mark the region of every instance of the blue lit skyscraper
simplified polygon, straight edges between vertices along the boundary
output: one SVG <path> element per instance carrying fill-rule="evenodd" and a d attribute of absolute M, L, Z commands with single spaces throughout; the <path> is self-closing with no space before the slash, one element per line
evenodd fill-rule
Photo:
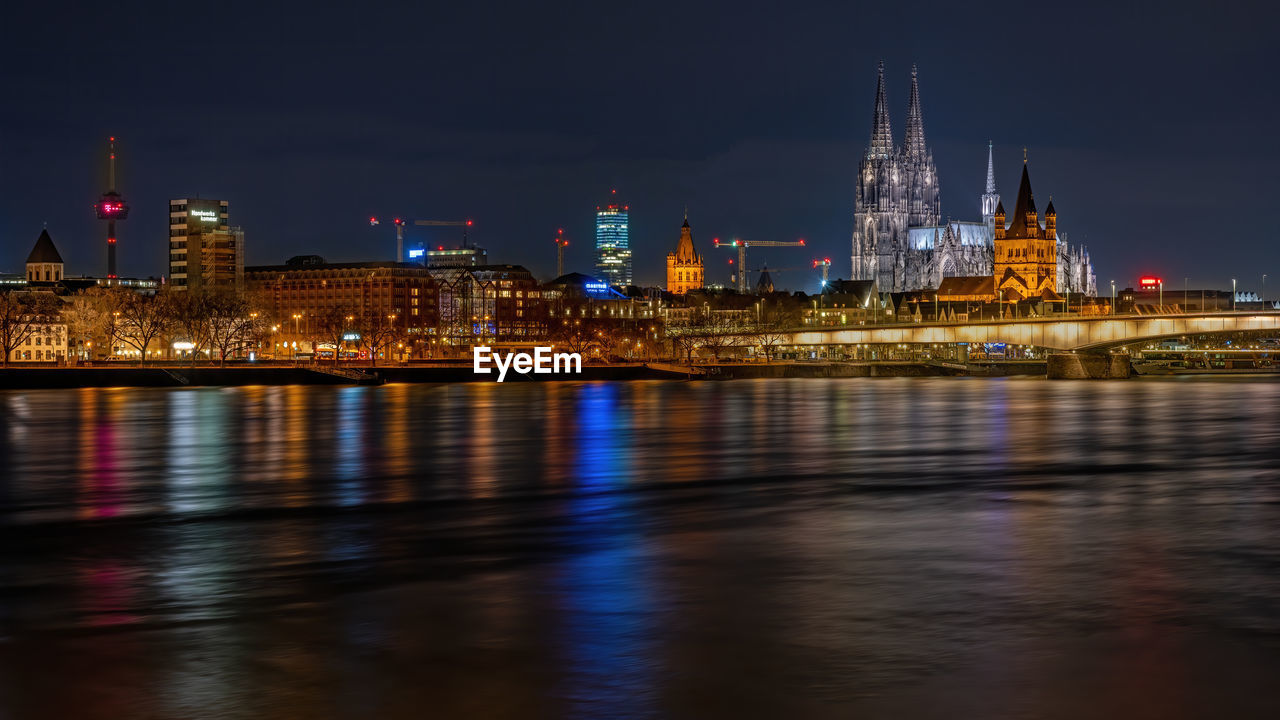
<path fill-rule="evenodd" d="M 596 221 L 596 271 L 598 276 L 612 285 L 624 286 L 632 284 L 632 260 L 629 242 L 629 207 L 618 201 L 616 190 L 612 190 L 607 205 L 597 206 Z"/>

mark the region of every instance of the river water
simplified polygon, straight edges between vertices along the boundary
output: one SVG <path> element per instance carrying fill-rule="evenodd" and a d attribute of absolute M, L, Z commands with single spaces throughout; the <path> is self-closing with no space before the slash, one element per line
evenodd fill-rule
<path fill-rule="evenodd" d="M 1280 406 L 1280 383 L 1266 379 L 1187 378 L 1097 382 L 964 378 L 548 383 L 0 392 L 0 718 L 614 717 L 1163 718 L 1280 716 Z"/>

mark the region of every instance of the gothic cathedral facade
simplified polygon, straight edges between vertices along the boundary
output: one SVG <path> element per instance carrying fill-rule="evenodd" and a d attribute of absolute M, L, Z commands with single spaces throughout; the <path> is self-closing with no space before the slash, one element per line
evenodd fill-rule
<path fill-rule="evenodd" d="M 901 146 L 895 145 L 888 111 L 882 62 L 879 69 L 870 143 L 862 157 L 856 183 L 852 253 L 852 280 L 874 280 L 881 292 L 902 292 L 937 288 L 944 277 L 987 276 L 995 274 L 996 209 L 1001 202 L 995 186 L 992 150 L 989 144 L 985 193 L 980 196 L 981 221 L 942 221 L 939 182 L 934 159 L 925 139 L 916 68 L 912 69 L 905 141 Z M 1058 241 L 1054 232 L 1053 255 L 1057 265 L 1054 290 L 1061 293 L 1096 295 L 1096 281 L 1087 250 Z"/>

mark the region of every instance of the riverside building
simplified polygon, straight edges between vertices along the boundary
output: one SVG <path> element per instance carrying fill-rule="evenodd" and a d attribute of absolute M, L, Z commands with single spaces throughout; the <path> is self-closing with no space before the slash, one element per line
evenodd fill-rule
<path fill-rule="evenodd" d="M 170 286 L 176 290 L 199 289 L 215 289 L 242 290 L 244 286 L 244 233 L 240 228 L 228 226 L 229 205 L 227 201 L 196 198 L 172 199 L 169 204 L 169 260 Z"/>

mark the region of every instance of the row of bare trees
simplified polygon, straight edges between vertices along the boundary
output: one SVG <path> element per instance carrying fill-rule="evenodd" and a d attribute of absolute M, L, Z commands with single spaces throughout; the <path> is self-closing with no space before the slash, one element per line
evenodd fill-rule
<path fill-rule="evenodd" d="M 265 315 L 251 297 L 232 292 L 199 290 L 177 291 L 165 289 L 153 296 L 142 295 L 122 288 L 94 288 L 68 298 L 61 319 L 67 326 L 69 338 L 81 347 L 91 347 L 96 340 L 103 347 L 127 346 L 137 351 L 140 358 L 147 359 L 151 349 L 159 350 L 165 340 L 179 340 L 190 344 L 189 354 L 192 362 L 205 351 L 221 364 L 262 340 L 268 327 Z"/>
<path fill-rule="evenodd" d="M 667 332 L 676 353 L 691 363 L 695 351 L 701 349 L 711 352 L 715 360 L 719 361 L 721 354 L 731 347 L 757 347 L 766 360 L 772 360 L 787 336 L 786 330 L 795 326 L 796 313 L 782 309 L 761 306 L 753 318 L 745 319 L 739 316 L 714 311 L 691 314 L 688 318 L 667 324 Z"/>

